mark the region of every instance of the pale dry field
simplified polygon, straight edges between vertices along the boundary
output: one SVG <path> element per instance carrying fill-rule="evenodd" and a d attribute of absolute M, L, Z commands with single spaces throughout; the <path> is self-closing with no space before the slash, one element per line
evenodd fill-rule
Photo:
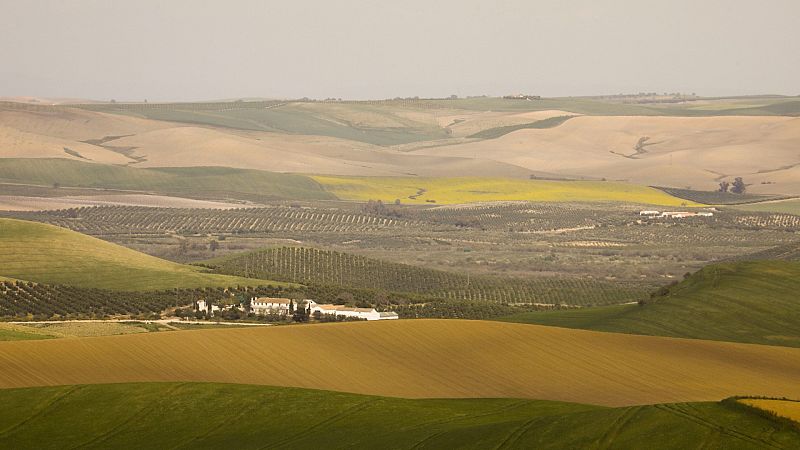
<path fill-rule="evenodd" d="M 669 402 L 716 400 L 735 395 L 800 397 L 800 349 L 583 331 L 511 323 L 447 320 L 397 321 L 255 328 L 223 329 L 45 341 L 0 342 L 0 387 L 148 381 L 211 381 L 300 387 L 379 395 L 418 398 L 512 397 L 557 400 L 615 406 Z"/>
<path fill-rule="evenodd" d="M 132 164 L 136 167 L 183 167 L 216 166 L 284 172 L 353 175 L 414 176 L 436 176 L 475 175 L 527 177 L 529 170 L 484 158 L 441 157 L 411 154 L 380 146 L 325 136 L 283 134 L 187 125 L 73 109 L 67 109 L 57 112 L 40 112 L 0 109 L 0 158 L 62 158 L 85 162 L 125 165 Z M 110 136 L 121 136 L 102 145 L 128 149 L 137 160 L 99 145 L 88 144 L 80 141 L 103 139 Z M 80 156 L 67 153 L 64 148 L 77 152 Z"/>
<path fill-rule="evenodd" d="M 249 131 L 181 124 L 67 108 L 57 111 L 27 111 L 0 108 L 0 157 L 55 157 L 109 164 L 132 164 L 136 167 L 220 166 L 313 174 L 379 176 L 503 176 L 523 178 L 531 174 L 628 181 L 633 183 L 708 190 L 717 188 L 718 180 L 743 176 L 752 193 L 800 194 L 800 154 L 796 148 L 800 138 L 800 117 L 688 117 L 578 116 L 554 128 L 519 130 L 496 139 L 476 140 L 465 137 L 488 128 L 522 124 L 571 113 L 567 111 L 505 112 L 373 107 L 331 104 L 295 104 L 290 108 L 339 125 L 379 129 L 448 130 L 451 137 L 386 147 L 332 137 Z M 81 142 L 110 136 L 125 136 L 97 145 Z M 646 153 L 636 154 L 634 148 L 642 137 L 649 137 L 644 146 Z M 108 146 L 126 149 L 133 157 L 126 156 Z M 65 152 L 64 147 L 80 154 L 82 158 Z"/>
<path fill-rule="evenodd" d="M 0 195 L 0 210 L 17 211 L 53 210 L 80 207 L 116 205 L 179 208 L 228 209 L 243 207 L 242 204 L 197 200 L 178 197 L 140 194 L 120 194 L 112 195 L 104 195 L 49 197 L 16 196 Z"/>
<path fill-rule="evenodd" d="M 497 139 L 420 149 L 415 154 L 468 157 L 478 155 L 533 170 L 575 176 L 600 177 L 643 184 L 715 189 L 719 177 L 743 176 L 753 192 L 778 193 L 800 193 L 800 178 L 797 171 L 800 159 L 796 144 L 800 141 L 800 118 L 774 117 L 618 117 L 583 116 L 574 118 L 555 128 L 519 130 Z M 635 155 L 634 148 L 641 137 L 648 137 L 645 154 Z M 771 181 L 776 184 L 760 184 Z"/>

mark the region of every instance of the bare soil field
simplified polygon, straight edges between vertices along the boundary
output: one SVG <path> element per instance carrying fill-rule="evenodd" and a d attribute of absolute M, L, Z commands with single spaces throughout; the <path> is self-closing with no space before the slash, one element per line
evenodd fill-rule
<path fill-rule="evenodd" d="M 572 401 L 613 406 L 722 399 L 731 395 L 800 396 L 800 353 L 799 349 L 594 332 L 528 325 L 472 321 L 440 320 L 418 320 L 278 327 L 223 329 L 60 340 L 0 342 L 0 387 L 9 387 L 145 381 L 208 381 L 301 387 L 390 396 L 418 398 L 509 397 Z"/>
<path fill-rule="evenodd" d="M 584 116 L 574 118 L 554 128 L 522 130 L 511 133 L 498 139 L 421 149 L 413 153 L 440 156 L 485 157 L 513 165 L 556 174 L 626 180 L 637 183 L 714 190 L 720 180 L 742 175 L 749 184 L 748 191 L 760 193 L 800 193 L 800 178 L 797 173 L 800 157 L 795 149 L 800 136 L 800 119 L 784 117 L 660 117 Z"/>
<path fill-rule="evenodd" d="M 72 208 L 98 206 L 133 206 L 183 208 L 222 209 L 241 208 L 242 204 L 197 200 L 178 197 L 140 194 L 108 194 L 110 195 L 68 196 L 50 198 L 44 197 L 0 195 L 0 210 L 11 211 L 35 211 L 56 210 Z"/>

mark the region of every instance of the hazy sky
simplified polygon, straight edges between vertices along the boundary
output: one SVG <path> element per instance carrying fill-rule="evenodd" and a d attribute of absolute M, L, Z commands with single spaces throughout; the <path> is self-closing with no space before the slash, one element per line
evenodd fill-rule
<path fill-rule="evenodd" d="M 70 1 L 0 0 L 0 96 L 31 96 L 131 100 L 190 100 L 247 97 L 382 98 L 398 96 L 493 95 L 520 92 L 553 96 L 649 91 L 692 92 L 707 95 L 770 93 L 800 95 L 800 0 L 644 0 L 378 1 L 335 0 L 331 1 L 74 0 Z"/>

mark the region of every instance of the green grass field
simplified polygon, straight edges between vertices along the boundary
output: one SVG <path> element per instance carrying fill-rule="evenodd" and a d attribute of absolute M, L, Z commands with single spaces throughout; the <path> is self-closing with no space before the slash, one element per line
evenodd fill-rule
<path fill-rule="evenodd" d="M 578 310 L 526 313 L 509 317 L 501 320 L 565 327 L 617 332 L 800 347 L 800 261 L 746 261 L 710 265 L 670 289 L 667 295 L 649 301 L 643 306 L 636 305 L 590 308 Z"/>
<path fill-rule="evenodd" d="M 800 215 L 800 199 L 795 198 L 786 200 L 766 202 L 735 206 L 735 209 L 743 211 L 747 211 L 766 212 L 788 214 Z"/>
<path fill-rule="evenodd" d="M 21 327 L 0 323 L 0 341 L 30 340 L 47 339 L 54 337 L 43 333 L 39 333 L 32 329 L 30 332 L 20 329 Z"/>
<path fill-rule="evenodd" d="M 134 384 L 88 385 L 0 390 L 0 447 L 21 449 L 92 448 L 373 448 L 377 449 L 506 448 L 721 448 L 730 449 L 797 448 L 800 444 L 800 432 L 746 410 L 723 403 L 691 403 L 612 408 L 558 402 L 510 399 L 416 400 L 366 396 L 312 390 L 220 384 L 146 383 Z"/>
<path fill-rule="evenodd" d="M 696 206 L 700 205 L 690 201 L 674 197 L 650 187 L 615 182 L 587 181 L 555 181 L 476 177 L 446 178 L 373 177 L 313 176 L 324 188 L 341 199 L 357 201 L 378 200 L 391 203 L 398 199 L 405 204 L 454 204 L 476 202 L 505 201 L 528 201 L 601 202 L 616 201 L 668 206 Z"/>
<path fill-rule="evenodd" d="M 264 103 L 265 107 L 253 107 L 262 102 L 240 103 L 229 103 L 208 104 L 199 108 L 197 104 L 185 103 L 168 104 L 153 108 L 146 105 L 84 105 L 85 108 L 99 111 L 131 115 L 157 120 L 216 126 L 237 129 L 335 137 L 378 145 L 391 145 L 446 138 L 448 135 L 445 130 L 431 123 L 418 122 L 410 119 L 395 107 L 368 103 L 330 104 L 295 102 L 278 103 L 272 102 Z M 387 122 L 382 126 L 368 124 L 382 121 Z"/>
<path fill-rule="evenodd" d="M 514 125 L 500 127 L 487 129 L 468 136 L 469 138 L 488 139 L 495 139 L 515 131 L 525 129 L 541 129 L 552 128 L 560 125 L 575 116 L 570 116 L 561 116 L 553 117 L 526 124 Z"/>
<path fill-rule="evenodd" d="M 317 182 L 306 176 L 263 171 L 215 167 L 166 168 L 147 169 L 89 163 L 62 159 L 0 159 L 0 182 L 52 186 L 57 183 L 65 187 L 97 188 L 154 192 L 161 194 L 200 198 L 224 199 L 229 198 L 260 200 L 276 199 L 289 200 L 330 200 L 336 198 L 324 190 Z"/>
<path fill-rule="evenodd" d="M 188 287 L 217 287 L 274 284 L 267 281 L 203 273 L 200 268 L 171 262 L 140 253 L 124 247 L 55 226 L 11 219 L 0 219 L 0 252 L 3 256 L 3 262 L 0 266 L 0 275 L 33 282 L 121 290 L 152 290 Z"/>

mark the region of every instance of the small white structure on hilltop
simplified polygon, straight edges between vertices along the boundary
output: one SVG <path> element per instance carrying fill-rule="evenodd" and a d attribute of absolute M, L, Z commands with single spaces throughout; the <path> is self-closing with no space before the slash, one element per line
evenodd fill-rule
<path fill-rule="evenodd" d="M 252 297 L 250 305 L 251 311 L 255 314 L 266 315 L 266 314 L 289 315 L 291 307 L 294 304 L 292 300 L 286 298 L 254 297 Z"/>
<path fill-rule="evenodd" d="M 393 312 L 379 312 L 373 308 L 360 308 L 348 307 L 340 305 L 326 304 L 311 304 L 311 314 L 318 312 L 323 315 L 329 315 L 356 318 L 370 321 L 375 320 L 385 320 L 398 319 L 397 313 Z"/>

